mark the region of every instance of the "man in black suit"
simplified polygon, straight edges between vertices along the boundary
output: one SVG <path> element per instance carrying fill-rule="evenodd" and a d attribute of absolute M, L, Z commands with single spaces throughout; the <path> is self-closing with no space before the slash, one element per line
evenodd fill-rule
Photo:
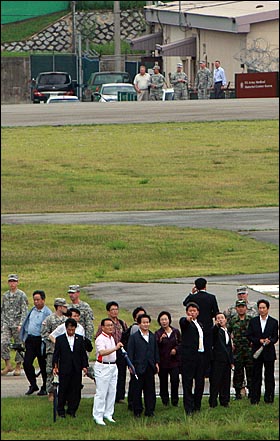
<path fill-rule="evenodd" d="M 56 338 L 55 347 L 53 357 L 53 375 L 59 375 L 58 405 L 57 408 L 58 416 L 65 418 L 65 404 L 68 403 L 67 414 L 73 417 L 75 417 L 81 398 L 81 393 L 82 371 L 87 374 L 88 360 L 83 337 L 75 333 L 77 325 L 76 319 L 68 318 L 65 323 L 66 332 Z"/>
<path fill-rule="evenodd" d="M 262 375 L 263 365 L 264 367 L 264 384 L 265 388 L 264 399 L 264 403 L 273 403 L 275 391 L 275 374 L 274 376 L 276 355 L 275 346 L 278 340 L 278 321 L 274 318 L 268 315 L 270 304 L 268 300 L 264 299 L 260 299 L 257 303 L 259 314 L 259 316 L 251 319 L 248 326 L 247 337 L 252 344 L 253 358 L 252 386 L 251 389 L 250 398 L 251 404 L 258 404 L 261 396 Z M 263 346 L 263 350 L 257 359 L 254 356 L 255 352 Z"/>
<path fill-rule="evenodd" d="M 206 291 L 207 280 L 203 278 L 199 278 L 195 280 L 194 288 L 193 286 L 192 291 L 183 301 L 183 305 L 186 306 L 190 302 L 195 302 L 199 307 L 199 322 L 201 322 L 203 326 L 204 340 L 205 362 L 205 377 L 209 377 L 210 373 L 211 352 L 212 344 L 212 333 L 213 319 L 216 315 L 219 310 L 217 300 L 215 295 L 211 294 Z"/>
<path fill-rule="evenodd" d="M 199 306 L 193 302 L 189 302 L 186 307 L 186 317 L 182 317 L 179 322 L 182 336 L 181 350 L 182 370 L 183 402 L 185 411 L 187 415 L 191 415 L 196 411 L 200 411 L 202 398 L 204 389 L 204 337 L 202 325 L 197 319 L 199 312 Z M 193 382 L 195 382 L 194 393 L 192 392 Z"/>
<path fill-rule="evenodd" d="M 155 374 L 159 372 L 159 360 L 160 362 L 158 347 L 155 335 L 148 329 L 152 318 L 147 314 L 142 314 L 137 317 L 137 321 L 139 328 L 134 334 L 130 335 L 128 342 L 128 347 L 127 351 L 130 359 L 135 368 L 138 379 L 133 375 L 133 392 L 134 392 L 132 405 L 134 414 L 135 417 L 139 417 L 143 411 L 142 391 L 144 395 L 145 411 L 145 415 L 150 417 L 154 416 L 154 412 L 156 404 L 155 379 Z"/>
<path fill-rule="evenodd" d="M 232 340 L 227 328 L 227 320 L 225 314 L 221 312 L 217 312 L 215 320 L 215 324 L 212 329 L 213 339 L 212 356 L 210 382 L 210 389 L 209 404 L 211 408 L 217 407 L 219 397 L 220 406 L 229 407 L 230 398 L 231 370 L 234 366 L 234 363 L 232 347 Z"/>

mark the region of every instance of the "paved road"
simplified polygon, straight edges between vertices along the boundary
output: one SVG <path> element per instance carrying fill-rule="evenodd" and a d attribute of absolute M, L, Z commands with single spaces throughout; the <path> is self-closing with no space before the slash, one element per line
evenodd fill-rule
<path fill-rule="evenodd" d="M 232 120 L 279 119 L 279 98 L 257 98 L 253 99 L 199 100 L 155 102 L 133 102 L 95 103 L 87 102 L 51 104 L 42 104 L 38 105 L 28 104 L 1 105 L 1 126 L 34 126 L 47 125 L 56 126 L 69 124 L 73 125 L 88 124 L 117 124 L 163 122 L 205 121 Z"/>
<path fill-rule="evenodd" d="M 257 239 L 273 243 L 279 245 L 279 207 L 267 207 L 264 208 L 220 209 L 192 210 L 176 210 L 148 211 L 106 212 L 64 213 L 46 213 L 24 214 L 5 214 L 1 215 L 1 224 L 24 224 L 28 223 L 37 224 L 104 224 L 108 225 L 112 224 L 158 226 L 162 225 L 169 226 L 200 228 L 214 228 L 239 232 L 248 235 Z"/>

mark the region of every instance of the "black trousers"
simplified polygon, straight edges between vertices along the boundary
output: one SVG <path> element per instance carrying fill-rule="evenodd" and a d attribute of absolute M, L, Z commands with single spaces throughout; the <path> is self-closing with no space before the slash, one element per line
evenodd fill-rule
<path fill-rule="evenodd" d="M 219 99 L 224 98 L 224 94 L 222 88 L 221 90 L 222 84 L 222 82 L 218 82 L 214 84 L 214 95 L 215 99 Z"/>
<path fill-rule="evenodd" d="M 262 354 L 257 360 L 253 359 L 253 365 L 252 380 L 250 397 L 251 399 L 251 403 L 259 403 L 261 395 L 262 375 L 262 371 L 264 366 L 264 384 L 265 388 L 264 397 L 264 401 L 270 403 L 274 401 L 275 388 L 274 361 L 264 361 Z"/>
<path fill-rule="evenodd" d="M 159 375 L 160 385 L 160 396 L 163 404 L 165 405 L 169 403 L 169 393 L 168 386 L 169 378 L 170 376 L 171 392 L 171 401 L 172 405 L 177 405 L 179 400 L 178 392 L 179 384 L 179 367 L 168 368 L 164 368 L 160 367 Z"/>
<path fill-rule="evenodd" d="M 210 407 L 216 407 L 218 403 L 218 398 L 219 396 L 219 401 L 222 406 L 227 405 L 230 401 L 230 395 L 231 373 L 231 365 L 227 362 L 222 362 L 213 360 L 211 368 L 211 374 L 209 379 L 210 381 L 210 390 L 209 403 Z"/>
<path fill-rule="evenodd" d="M 120 350 L 118 350 L 116 356 L 117 354 L 116 362 L 118 370 L 118 376 L 117 383 L 116 396 L 115 401 L 124 400 L 125 396 L 126 376 L 127 368 L 126 361 Z"/>
<path fill-rule="evenodd" d="M 46 356 L 41 354 L 41 345 L 42 343 L 41 336 L 28 336 L 25 342 L 25 348 L 26 348 L 23 365 L 24 370 L 27 378 L 31 386 L 36 386 L 36 380 L 35 369 L 33 365 L 35 358 L 37 358 L 40 369 L 43 382 L 42 388 L 46 390 L 46 381 L 47 377 L 46 368 Z"/>
<path fill-rule="evenodd" d="M 68 406 L 67 413 L 74 415 L 78 409 L 81 398 L 81 390 L 82 376 L 81 372 L 77 372 L 73 370 L 71 373 L 66 375 L 60 372 L 59 377 L 58 400 L 58 404 L 57 409 L 58 415 L 65 415 L 65 407 L 66 401 Z"/>
<path fill-rule="evenodd" d="M 192 359 L 186 360 L 182 360 L 182 375 L 183 397 L 184 408 L 186 413 L 191 413 L 191 412 L 200 410 L 201 406 L 201 402 L 203 394 L 205 381 L 204 374 L 205 369 L 204 364 L 204 352 L 197 352 L 196 356 Z M 194 393 L 192 391 L 194 381 Z"/>
<path fill-rule="evenodd" d="M 143 374 L 138 374 L 138 381 L 133 375 L 132 380 L 133 387 L 132 385 L 133 392 L 133 410 L 135 415 L 140 415 L 143 411 L 142 393 L 143 391 L 144 399 L 145 411 L 145 415 L 148 416 L 152 415 L 155 409 L 156 403 L 155 379 L 155 375 L 153 367 L 149 365 L 146 370 Z"/>

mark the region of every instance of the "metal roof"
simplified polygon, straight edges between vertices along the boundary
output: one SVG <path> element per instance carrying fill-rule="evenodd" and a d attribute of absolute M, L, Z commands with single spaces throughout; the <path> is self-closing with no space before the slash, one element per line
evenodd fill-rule
<path fill-rule="evenodd" d="M 146 21 L 152 23 L 166 24 L 185 27 L 186 29 L 192 28 L 209 29 L 228 32 L 239 33 L 250 31 L 250 24 L 260 22 L 279 19 L 279 1 L 267 1 L 261 0 L 259 1 L 202 1 L 198 2 L 184 1 L 177 1 L 157 6 L 145 6 L 144 8 Z"/>

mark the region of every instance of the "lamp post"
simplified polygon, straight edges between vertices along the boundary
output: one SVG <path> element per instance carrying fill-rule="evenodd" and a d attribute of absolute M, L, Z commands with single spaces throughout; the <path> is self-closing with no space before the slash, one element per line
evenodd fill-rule
<path fill-rule="evenodd" d="M 115 67 L 115 71 L 121 71 L 121 51 L 120 30 L 120 2 L 118 1 L 114 1 L 114 43 Z"/>

